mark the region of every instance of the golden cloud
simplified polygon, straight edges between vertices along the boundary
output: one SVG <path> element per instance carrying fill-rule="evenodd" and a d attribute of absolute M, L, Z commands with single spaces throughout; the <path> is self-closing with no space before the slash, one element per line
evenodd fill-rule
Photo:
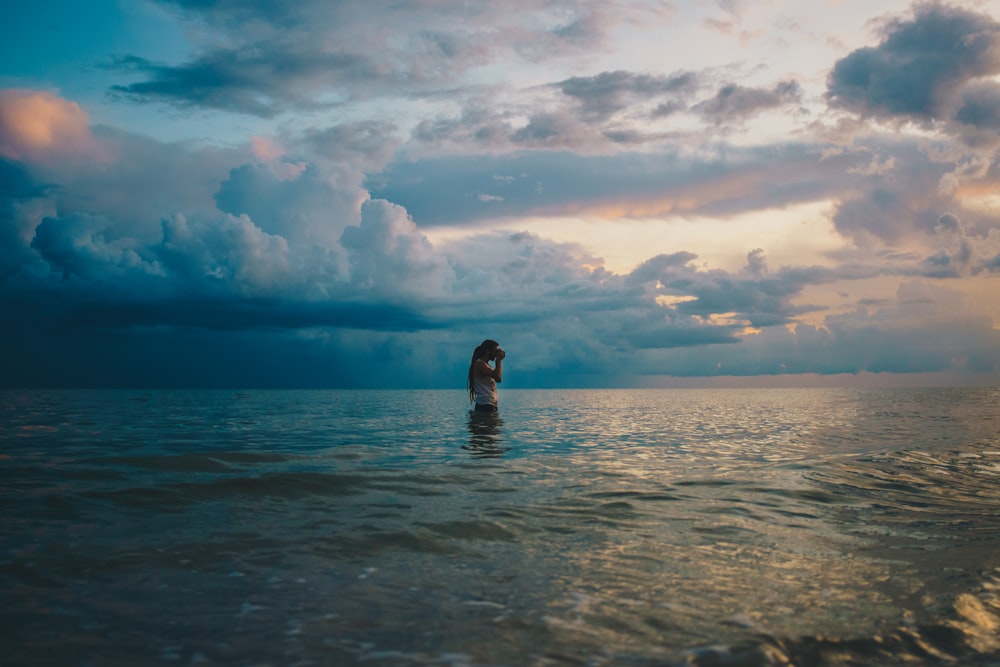
<path fill-rule="evenodd" d="M 0 90 L 0 155 L 10 159 L 43 163 L 55 158 L 75 154 L 94 154 L 97 145 L 90 132 L 87 114 L 78 104 L 68 101 L 48 92 L 19 89 Z"/>

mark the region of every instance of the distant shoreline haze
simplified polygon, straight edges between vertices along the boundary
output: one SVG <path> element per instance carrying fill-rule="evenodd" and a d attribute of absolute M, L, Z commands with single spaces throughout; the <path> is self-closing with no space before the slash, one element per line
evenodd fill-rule
<path fill-rule="evenodd" d="M 660 377 L 644 376 L 618 384 L 606 384 L 606 378 L 580 376 L 562 379 L 568 381 L 562 384 L 555 380 L 542 380 L 529 384 L 519 383 L 516 370 L 508 370 L 500 391 L 529 390 L 642 389 L 702 389 L 751 388 L 766 389 L 799 388 L 858 388 L 983 387 L 1000 387 L 1000 375 L 992 374 L 923 373 L 907 374 L 890 373 L 882 374 L 865 373 L 859 374 L 814 375 L 675 377 Z M 57 390 L 90 389 L 111 389 L 184 390 L 188 389 L 251 390 L 313 390 L 362 389 L 391 391 L 395 389 L 440 391 L 459 388 L 458 384 L 451 386 L 436 384 L 421 385 L 405 383 L 392 387 L 375 384 L 343 385 L 318 383 L 298 384 L 289 382 L 276 384 L 188 382 L 179 379 L 173 382 L 160 384 L 130 383 L 89 383 L 57 384 L 37 383 L 13 385 L 0 384 L 0 390 L 52 389 Z"/>

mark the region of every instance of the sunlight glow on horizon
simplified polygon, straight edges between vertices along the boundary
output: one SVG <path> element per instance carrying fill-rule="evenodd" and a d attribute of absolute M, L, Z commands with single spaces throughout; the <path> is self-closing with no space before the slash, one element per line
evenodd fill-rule
<path fill-rule="evenodd" d="M 698 255 L 697 265 L 738 271 L 746 265 L 748 253 L 757 248 L 763 249 L 770 267 L 811 265 L 828 266 L 834 263 L 827 254 L 845 247 L 846 242 L 835 230 L 830 218 L 831 202 L 821 201 L 721 218 L 670 216 L 662 218 L 613 218 L 564 216 L 497 219 L 491 223 L 490 229 L 510 232 L 529 231 L 557 242 L 577 244 L 603 260 L 605 269 L 618 274 L 627 274 L 654 255 L 690 250 Z M 481 227 L 469 228 L 454 226 L 419 230 L 435 245 L 481 234 Z"/>

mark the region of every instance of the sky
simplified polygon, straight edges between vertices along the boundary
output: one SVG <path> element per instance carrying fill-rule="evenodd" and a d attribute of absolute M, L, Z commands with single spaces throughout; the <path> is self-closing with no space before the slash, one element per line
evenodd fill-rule
<path fill-rule="evenodd" d="M 714 0 L 504 0 L 392 0 L 43 0 L 0 6 L 0 387 L 255 387 L 462 388 L 472 351 L 484 338 L 497 339 L 506 350 L 504 388 L 586 387 L 1000 385 L 1000 0 L 942 3 L 887 0 Z"/>

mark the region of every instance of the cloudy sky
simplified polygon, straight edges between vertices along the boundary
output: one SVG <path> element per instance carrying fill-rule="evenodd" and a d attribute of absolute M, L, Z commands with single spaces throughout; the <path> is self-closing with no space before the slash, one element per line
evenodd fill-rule
<path fill-rule="evenodd" d="M 1000 383 L 1000 1 L 913 4 L 894 0 L 714 0 L 506 0 L 502 2 L 342 0 L 43 0 L 3 4 L 0 14 L 0 380 L 3 386 L 462 387 L 472 348 L 487 336 L 507 348 L 507 387 L 933 383 Z"/>

